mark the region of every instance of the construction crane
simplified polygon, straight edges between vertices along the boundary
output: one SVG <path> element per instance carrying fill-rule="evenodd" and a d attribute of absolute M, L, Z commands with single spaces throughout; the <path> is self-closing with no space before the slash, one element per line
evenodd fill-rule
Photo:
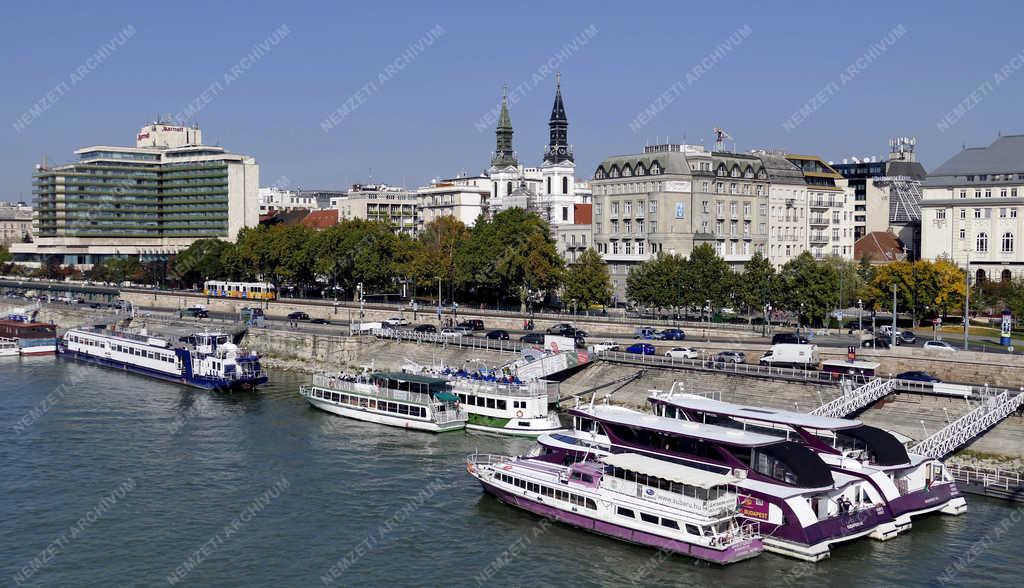
<path fill-rule="evenodd" d="M 728 132 L 721 128 L 715 128 L 713 130 L 716 138 L 715 147 L 715 151 L 719 152 L 724 151 L 724 145 L 726 139 L 733 141 L 733 147 L 735 151 L 735 140 Z"/>

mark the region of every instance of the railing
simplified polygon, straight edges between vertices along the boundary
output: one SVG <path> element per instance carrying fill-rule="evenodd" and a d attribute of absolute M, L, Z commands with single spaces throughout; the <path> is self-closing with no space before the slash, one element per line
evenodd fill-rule
<path fill-rule="evenodd" d="M 999 489 L 1007 492 L 1016 491 L 1024 488 L 1024 472 L 1018 471 L 1008 471 L 995 468 L 986 468 L 946 463 L 947 468 L 958 484 L 978 485 L 987 488 Z"/>
<path fill-rule="evenodd" d="M 843 380 L 858 383 L 866 382 L 872 378 L 862 376 L 855 376 L 808 369 L 761 366 L 756 364 L 725 362 L 718 362 L 708 359 L 687 359 L 657 355 L 646 355 L 604 350 L 595 354 L 598 359 L 615 362 L 660 367 L 678 368 L 749 376 L 753 377 L 782 379 L 806 382 L 836 384 Z"/>
<path fill-rule="evenodd" d="M 443 425 L 454 422 L 465 422 L 468 418 L 467 411 L 461 408 L 449 407 L 444 410 L 439 410 L 436 405 L 432 407 L 432 420 L 439 425 Z"/>
<path fill-rule="evenodd" d="M 1017 410 L 1024 401 L 1024 392 L 1011 397 L 1008 391 L 1003 390 L 981 400 L 981 404 L 976 408 L 911 448 L 910 452 L 938 459 L 942 458 L 964 445 Z"/>
<path fill-rule="evenodd" d="M 507 340 L 496 340 L 468 335 L 452 336 L 435 333 L 427 333 L 417 332 L 413 330 L 382 328 L 373 330 L 369 333 L 381 339 L 389 339 L 399 341 L 411 341 L 419 343 L 429 343 L 448 346 L 457 346 L 463 348 L 498 351 L 503 352 L 520 352 L 524 346 L 518 342 Z"/>
<path fill-rule="evenodd" d="M 856 411 L 890 394 L 895 388 L 895 380 L 891 379 L 876 378 L 855 389 L 846 392 L 841 396 L 811 411 L 813 415 L 835 418 L 844 418 Z"/>
<path fill-rule="evenodd" d="M 618 493 L 686 511 L 701 516 L 712 517 L 724 511 L 735 510 L 737 502 L 736 494 L 728 493 L 721 497 L 711 500 L 704 500 L 675 493 L 663 492 L 657 492 L 652 496 L 647 496 L 641 489 L 648 486 L 611 476 L 605 475 L 602 479 L 602 487 Z"/>
<path fill-rule="evenodd" d="M 464 379 L 452 380 L 454 393 L 480 394 L 524 398 L 549 398 L 548 382 L 540 380 L 535 380 L 523 385 L 510 384 Z"/>
<path fill-rule="evenodd" d="M 507 455 L 480 453 L 474 453 L 466 457 L 466 463 L 476 466 L 481 466 L 492 465 L 516 461 L 516 458 Z"/>
<path fill-rule="evenodd" d="M 332 391 L 345 392 L 379 399 L 409 402 L 424 405 L 432 404 L 432 398 L 427 394 L 415 392 L 378 388 L 367 382 L 355 382 L 343 379 L 341 377 L 322 374 L 318 374 L 313 376 L 313 385 L 322 388 Z M 356 384 L 363 384 L 357 388 Z"/>

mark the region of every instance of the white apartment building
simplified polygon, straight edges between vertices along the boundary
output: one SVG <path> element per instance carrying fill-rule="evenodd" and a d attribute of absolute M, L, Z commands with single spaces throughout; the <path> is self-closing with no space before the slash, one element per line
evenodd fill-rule
<path fill-rule="evenodd" d="M 806 183 L 807 203 L 808 248 L 815 258 L 822 259 L 831 256 L 836 256 L 852 260 L 854 249 L 854 203 L 855 199 L 854 192 L 845 178 L 818 156 L 787 154 L 785 158 L 801 169 Z"/>
<path fill-rule="evenodd" d="M 13 243 L 24 242 L 32 236 L 33 215 L 33 209 L 23 203 L 13 204 L 0 204 L 0 245 L 6 246 Z"/>
<path fill-rule="evenodd" d="M 311 194 L 292 191 L 274 187 L 260 187 L 259 192 L 259 212 L 261 216 L 271 212 L 298 209 L 305 209 L 314 210 L 319 208 L 316 197 Z"/>
<path fill-rule="evenodd" d="M 485 185 L 475 186 L 479 178 L 455 178 L 457 179 L 439 181 L 417 190 L 418 227 L 420 231 L 425 225 L 443 216 L 454 217 L 468 227 L 473 226 L 483 211 L 490 191 Z"/>
<path fill-rule="evenodd" d="M 780 267 L 809 248 L 808 239 L 809 217 L 807 185 L 801 169 L 791 162 L 781 153 L 762 151 L 755 152 L 762 161 L 769 176 L 769 213 L 768 217 L 769 233 L 766 256 L 773 265 Z"/>
<path fill-rule="evenodd" d="M 1000 137 L 989 146 L 964 149 L 931 172 L 923 183 L 923 197 L 921 203 L 922 259 L 950 258 L 961 267 L 967 268 L 972 278 L 978 282 L 989 280 L 1008 280 L 1024 276 L 1024 255 L 1020 241 L 1024 208 L 1024 135 L 1009 135 Z"/>
<path fill-rule="evenodd" d="M 348 192 L 346 196 L 331 198 L 332 202 L 339 212 L 339 221 L 353 219 L 363 219 L 389 223 L 396 233 L 416 234 L 417 228 L 417 193 L 403 188 L 379 184 L 365 185 L 355 184 Z"/>

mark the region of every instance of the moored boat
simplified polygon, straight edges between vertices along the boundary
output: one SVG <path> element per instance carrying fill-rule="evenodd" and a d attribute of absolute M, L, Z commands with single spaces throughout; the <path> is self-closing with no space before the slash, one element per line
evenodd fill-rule
<path fill-rule="evenodd" d="M 940 460 L 909 453 L 904 445 L 889 432 L 863 424 L 860 420 L 831 418 L 797 412 L 729 403 L 685 393 L 651 395 L 649 401 L 655 414 L 667 417 L 700 422 L 777 436 L 799 442 L 816 451 L 833 470 L 864 479 L 873 485 L 885 499 L 901 532 L 911 528 L 911 517 L 933 512 L 956 515 L 966 512 L 967 504 L 957 487 L 952 475 Z"/>
<path fill-rule="evenodd" d="M 800 444 L 773 436 L 646 414 L 622 407 L 602 405 L 572 408 L 573 430 L 564 434 L 542 435 L 538 440 L 544 454 L 567 463 L 618 453 L 639 453 L 653 458 L 722 473 L 744 471 L 746 478 L 737 483 L 741 518 L 760 522 L 766 550 L 804 560 L 816 561 L 829 557 L 831 545 L 865 536 L 886 540 L 897 536 L 897 527 L 883 497 L 872 485 L 859 478 L 831 470 L 819 455 Z"/>
<path fill-rule="evenodd" d="M 20 352 L 17 340 L 12 338 L 0 337 L 0 357 L 9 356 L 17 356 Z"/>
<path fill-rule="evenodd" d="M 466 428 L 467 414 L 446 379 L 403 373 L 379 372 L 355 377 L 338 374 L 319 374 L 314 376 L 312 385 L 302 386 L 299 392 L 312 406 L 340 416 L 397 427 L 432 432 L 444 432 Z"/>
<path fill-rule="evenodd" d="M 12 315 L 5 319 L 0 319 L 0 337 L 16 340 L 21 355 L 54 355 L 57 351 L 57 343 L 56 328 L 54 324 L 32 321 L 28 315 Z"/>
<path fill-rule="evenodd" d="M 468 415 L 466 429 L 492 433 L 533 437 L 563 429 L 557 412 L 549 408 L 550 401 L 549 382 L 542 380 L 536 380 L 526 383 L 513 383 L 467 379 L 453 379 L 451 383 L 453 392 L 458 396 Z"/>
<path fill-rule="evenodd" d="M 267 377 L 260 364 L 259 356 L 232 343 L 229 334 L 218 332 L 198 332 L 179 337 L 173 344 L 169 338 L 149 334 L 146 329 L 134 331 L 97 328 L 70 328 L 61 338 L 60 351 L 63 356 L 112 368 L 126 370 L 137 374 L 211 390 L 249 389 L 266 382 Z"/>
<path fill-rule="evenodd" d="M 467 457 L 467 469 L 489 494 L 508 504 L 569 525 L 618 539 L 725 565 L 755 557 L 764 549 L 755 524 L 740 524 L 737 513 L 737 496 L 732 487 L 740 478 L 661 461 L 633 453 L 607 455 L 602 462 L 589 461 L 565 465 L 540 458 L 520 458 L 476 453 Z"/>

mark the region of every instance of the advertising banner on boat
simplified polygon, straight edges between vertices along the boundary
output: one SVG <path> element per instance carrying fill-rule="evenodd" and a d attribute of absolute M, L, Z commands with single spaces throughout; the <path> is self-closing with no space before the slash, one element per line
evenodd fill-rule
<path fill-rule="evenodd" d="M 768 520 L 769 516 L 769 504 L 762 499 L 750 496 L 743 496 L 738 496 L 739 509 L 740 515 L 750 518 L 760 520 Z"/>
<path fill-rule="evenodd" d="M 575 340 L 572 338 L 553 335 L 545 335 L 545 339 L 544 348 L 551 351 L 553 353 L 557 353 L 573 351 L 575 348 Z"/>

